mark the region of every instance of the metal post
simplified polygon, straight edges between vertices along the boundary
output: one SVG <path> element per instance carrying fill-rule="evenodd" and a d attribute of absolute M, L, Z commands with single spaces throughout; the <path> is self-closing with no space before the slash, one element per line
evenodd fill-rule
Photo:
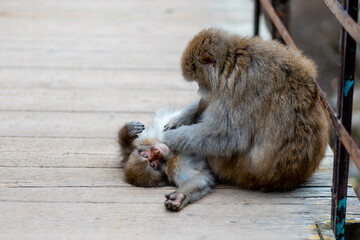
<path fill-rule="evenodd" d="M 338 85 L 338 96 L 337 107 L 338 117 L 348 132 L 351 133 L 351 122 L 353 98 L 354 78 L 356 47 L 356 43 L 348 33 L 342 28 L 340 51 L 341 56 L 340 61 L 340 71 Z M 332 197 L 332 211 L 331 220 L 336 239 L 345 239 L 346 202 L 347 198 L 348 171 L 349 165 L 349 155 L 338 137 L 336 137 L 334 160 Z M 351 17 L 357 22 L 358 8 L 358 0 L 344 0 L 343 6 Z"/>
<path fill-rule="evenodd" d="M 254 0 L 254 36 L 258 36 L 259 34 L 259 27 L 260 11 L 261 11 L 260 8 L 260 0 Z"/>
<path fill-rule="evenodd" d="M 272 4 L 277 14 L 286 28 L 290 33 L 289 29 L 290 15 L 290 0 L 272 0 Z M 273 23 L 271 26 L 272 38 L 275 39 L 279 40 L 280 42 L 284 43 L 284 41 L 274 25 Z"/>

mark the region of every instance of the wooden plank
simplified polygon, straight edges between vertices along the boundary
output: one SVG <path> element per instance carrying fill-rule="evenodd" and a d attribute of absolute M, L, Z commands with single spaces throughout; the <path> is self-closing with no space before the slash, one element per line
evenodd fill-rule
<path fill-rule="evenodd" d="M 219 2 L 217 8 L 211 10 L 206 14 L 193 13 L 197 11 L 192 4 L 182 3 L 187 6 L 180 9 L 168 4 L 157 4 L 156 1 L 149 3 L 153 6 L 146 7 L 147 4 L 139 5 L 137 2 L 135 6 L 126 9 L 123 4 L 115 8 L 108 4 L 97 4 L 97 8 L 89 11 L 79 11 L 72 6 L 71 11 L 62 11 L 57 9 L 63 4 L 58 4 L 52 11 L 20 10 L 22 9 L 3 11 L 0 21 L 0 26 L 4 26 L 0 31 L 0 35 L 5 36 L 10 35 L 14 36 L 23 35 L 41 36 L 39 35 L 70 36 L 121 36 L 128 35 L 141 37 L 142 36 L 192 36 L 202 28 L 215 27 L 221 27 L 230 30 L 236 29 L 239 33 L 251 35 L 251 27 L 247 22 L 248 18 L 252 16 L 252 7 L 243 7 L 239 5 L 231 10 Z M 208 5 L 208 2 L 199 3 L 204 7 Z M 141 12 L 141 9 L 145 9 L 146 13 Z M 102 11 L 101 7 L 107 8 Z M 206 9 L 201 9 L 202 12 L 206 11 Z"/>
<path fill-rule="evenodd" d="M 0 89 L 0 110 L 5 111 L 9 110 L 24 111 L 67 111 L 94 112 L 98 111 L 105 112 L 154 112 L 159 108 L 171 106 L 179 107 L 183 107 L 199 98 L 195 91 L 179 90 L 162 89 L 144 90 L 143 94 L 140 89 L 135 90 L 117 89 L 103 89 L 100 91 L 97 89 L 43 89 Z"/>
<path fill-rule="evenodd" d="M 0 46 L 2 51 L 16 52 L 25 51 L 37 51 L 41 52 L 60 51 L 68 51 L 88 53 L 109 52 L 115 54 L 119 54 L 133 52 L 142 52 L 157 49 L 159 50 L 156 55 L 161 54 L 182 52 L 192 37 L 193 36 L 158 36 L 146 37 L 146 41 L 138 36 L 128 36 L 120 35 L 116 38 L 107 36 L 98 36 L 94 37 L 82 36 L 70 37 L 46 35 L 41 37 L 34 35 L 27 35 L 21 38 L 12 35 L 4 36 L 0 36 Z"/>
<path fill-rule="evenodd" d="M 13 21 L 38 21 L 44 19 L 48 21 L 60 21 L 64 22 L 73 21 L 81 21 L 82 23 L 95 22 L 101 22 L 101 21 L 112 24 L 115 24 L 119 22 L 141 21 L 145 21 L 144 17 L 138 12 L 144 10 L 147 12 L 148 22 L 154 23 L 166 20 L 169 22 L 174 24 L 175 22 L 180 20 L 187 23 L 190 22 L 195 22 L 206 23 L 206 21 L 213 22 L 226 22 L 233 21 L 233 19 L 244 20 L 250 16 L 251 7 L 242 8 L 238 6 L 234 9 L 230 10 L 222 8 L 214 9 L 207 8 L 207 4 L 203 2 L 204 10 L 211 14 L 215 14 L 210 18 L 205 18 L 198 14 L 192 14 L 194 10 L 190 7 L 191 3 L 181 3 L 187 6 L 182 9 L 182 11 L 173 11 L 173 9 L 165 5 L 160 5 L 159 1 L 153 1 L 151 5 L 158 5 L 155 7 L 149 8 L 145 10 L 146 4 L 139 6 L 130 7 L 127 9 L 122 8 L 112 9 L 109 4 L 99 4 L 98 6 L 106 7 L 98 10 L 95 9 L 79 11 L 73 9 L 65 10 L 56 10 L 55 8 L 47 10 L 41 9 L 36 10 L 14 9 L 5 9 L 1 14 L 2 20 Z"/>
<path fill-rule="evenodd" d="M 108 187 L 45 187 L 41 188 L 37 187 L 22 187 L 0 188 L 0 202 L 28 202 L 51 203 L 120 203 L 127 204 L 131 203 L 148 204 L 162 204 L 165 199 L 164 195 L 174 190 L 172 187 L 150 188 L 142 188 L 125 185 L 124 186 Z M 264 193 L 256 191 L 252 191 L 238 187 L 230 187 L 226 185 L 218 185 L 212 194 L 203 199 L 199 204 L 211 205 L 217 203 L 226 205 L 235 203 L 240 204 L 265 205 L 269 204 L 274 205 L 331 205 L 330 199 L 331 191 L 329 187 L 299 188 L 291 192 L 279 193 Z M 354 199 L 354 196 L 349 197 Z"/>
<path fill-rule="evenodd" d="M 17 138 L 0 138 L 1 145 L 0 158 L 1 159 L 0 166 L 3 167 L 82 167 L 86 168 L 105 167 L 120 167 L 119 148 L 116 142 L 115 138 L 106 139 L 102 138 L 89 139 L 69 138 Z"/>
<path fill-rule="evenodd" d="M 18 37 L 6 36 L 0 36 L 0 42 L 1 50 L 15 53 L 20 52 L 26 52 L 33 51 L 41 52 L 62 51 L 71 51 L 75 53 L 86 53 L 90 54 L 105 53 L 128 55 L 134 52 L 146 52 L 158 50 L 157 54 L 181 53 L 184 49 L 191 38 L 191 36 L 177 37 L 170 36 L 166 37 L 162 36 L 147 37 L 146 41 L 135 36 L 126 37 L 122 36 L 116 37 L 116 40 L 111 37 L 101 36 L 92 38 L 79 36 L 75 37 L 47 36 L 40 38 L 36 38 L 36 36 L 26 36 L 20 39 Z"/>
<path fill-rule="evenodd" d="M 117 135 L 117 132 L 124 123 L 130 121 L 140 121 L 145 124 L 149 123 L 153 117 L 153 113 L 116 113 L 112 112 L 102 113 L 103 112 L 97 113 L 86 112 L 82 113 L 70 112 L 0 112 L 0 137 L 5 137 L 9 136 L 18 137 L 47 137 L 98 138 L 110 138 L 115 139 Z"/>
<path fill-rule="evenodd" d="M 127 12 L 132 9 L 138 9 L 138 13 L 157 12 L 155 11 L 163 12 L 164 9 L 184 9 L 189 11 L 193 9 L 193 15 L 197 15 L 195 9 L 201 9 L 205 12 L 212 11 L 236 11 L 233 9 L 242 9 L 245 11 L 252 9 L 251 0 L 231 0 L 221 3 L 217 1 L 213 1 L 201 0 L 194 2 L 190 0 L 186 0 L 174 2 L 170 2 L 166 0 L 154 0 L 150 2 L 146 0 L 139 0 L 135 1 L 129 0 L 109 0 L 105 1 L 99 0 L 78 0 L 75 8 L 73 0 L 49 1 L 45 4 L 40 1 L 33 1 L 13 0 L 11 1 L 2 1 L 1 4 L 5 12 L 14 11 L 21 11 L 36 12 L 40 11 L 51 12 L 59 12 L 58 14 L 65 12 L 90 12 L 102 14 L 102 12 L 136 14 L 136 12 L 132 13 Z"/>
<path fill-rule="evenodd" d="M 47 67 L 78 69 L 95 68 L 116 69 L 127 68 L 164 69 L 178 69 L 180 65 L 179 60 L 179 56 L 181 55 L 181 51 L 173 53 L 168 53 L 160 55 L 155 55 L 157 49 L 150 49 L 149 51 L 137 52 L 128 51 L 121 54 L 115 54 L 108 52 L 87 53 L 81 52 L 63 51 L 49 52 L 37 50 L 35 51 L 17 51 L 15 55 L 13 51 L 0 51 L 0 66 L 5 67 Z"/>
<path fill-rule="evenodd" d="M 1 213 L 0 220 L 0 236 L 5 239 L 17 238 L 36 239 L 48 238 L 55 239 L 61 238 L 72 239 L 84 238 L 89 239 L 118 238 L 125 239 L 133 238 L 138 239 L 150 238 L 171 239 L 219 239 L 219 235 L 225 239 L 239 239 L 239 235 L 245 239 L 263 239 L 265 232 L 267 239 L 308 239 L 316 233 L 313 225 L 315 218 L 327 219 L 328 215 L 326 211 L 317 209 L 317 206 L 265 205 L 261 207 L 254 205 L 243 205 L 234 203 L 220 208 L 199 204 L 194 204 L 177 213 L 166 211 L 161 204 L 148 204 L 144 205 L 135 203 L 123 204 L 71 204 L 61 203 L 57 204 L 49 203 L 1 203 L 0 208 Z M 314 212 L 319 212 L 315 217 Z M 12 220 L 8 221 L 10 216 Z M 253 229 L 262 229 L 256 231 Z"/>
<path fill-rule="evenodd" d="M 5 150 L 0 153 L 0 158 L 1 160 L 0 167 L 66 167 L 97 168 L 113 168 L 120 167 L 120 160 L 119 153 L 113 152 L 115 153 L 102 153 L 98 154 L 84 153 L 70 153 L 65 151 L 61 153 L 54 153 L 48 152 L 44 153 L 32 152 L 23 152 L 20 146 L 23 146 L 18 144 L 19 152 L 10 152 Z M 65 143 L 72 139 L 65 139 L 61 138 L 62 142 Z M 105 144 L 102 144 L 94 147 L 100 147 Z M 111 142 L 115 142 L 114 138 Z M 108 139 L 100 139 L 103 140 L 110 140 Z M 111 146 L 116 145 L 112 143 Z M 85 139 L 88 140 L 94 140 L 92 139 Z M 2 142 L 1 138 L 0 142 Z"/>
<path fill-rule="evenodd" d="M 252 15 L 252 7 L 243 7 L 239 4 L 235 7 L 230 9 L 225 5 L 219 2 L 217 8 L 207 11 L 208 14 L 201 14 L 193 7 L 194 3 L 180 3 L 187 6 L 178 9 L 174 6 L 154 1 L 150 3 L 140 5 L 137 3 L 127 9 L 121 4 L 116 7 L 102 3 L 97 5 L 96 9 L 79 11 L 72 6 L 71 11 L 62 11 L 58 9 L 63 4 L 57 4 L 52 11 L 28 10 L 22 9 L 3 11 L 0 21 L 0 26 L 4 26 L 0 31 L 0 35 L 5 36 L 10 35 L 14 36 L 23 35 L 41 36 L 39 35 L 70 36 L 125 36 L 130 35 L 139 37 L 144 36 L 192 36 L 202 28 L 215 27 L 221 27 L 230 30 L 236 29 L 239 33 L 251 35 L 251 26 L 246 22 Z M 200 3 L 203 7 L 202 12 L 206 12 L 206 6 L 209 6 L 209 1 Z M 102 6 L 108 9 L 101 10 Z M 146 13 L 140 11 L 145 9 Z"/>
<path fill-rule="evenodd" d="M 123 180 L 123 172 L 118 168 L 64 168 L 24 167 L 1 167 L 0 172 L 1 177 L 0 182 L 3 186 L 16 187 L 90 187 L 113 186 L 119 187 L 128 185 Z M 311 187 L 317 186 L 322 187 L 331 187 L 331 182 L 330 180 L 332 175 L 330 172 L 318 171 L 302 186 Z"/>
<path fill-rule="evenodd" d="M 147 71 L 141 68 L 137 71 L 115 70 L 99 70 L 91 69 L 85 70 L 46 69 L 0 68 L 0 89 L 9 88 L 15 89 L 24 88 L 29 89 L 33 88 L 50 89 L 84 89 L 101 90 L 105 89 L 122 90 L 137 90 L 140 92 L 145 91 L 155 91 L 155 85 L 157 90 L 176 90 L 180 92 L 188 90 L 194 93 L 197 91 L 198 87 L 196 83 L 190 83 L 185 81 L 182 76 L 180 71 Z"/>
<path fill-rule="evenodd" d="M 174 187 L 169 186 L 154 188 L 144 188 L 132 186 L 124 182 L 115 186 L 110 186 L 106 185 L 80 186 L 29 186 L 9 185 L 0 187 L 0 202 L 43 202 L 66 203 L 72 202 L 81 203 L 97 202 L 102 203 L 124 203 L 135 202 L 151 204 L 155 202 L 159 195 L 163 197 L 164 194 L 174 190 Z M 216 203 L 231 204 L 234 202 L 241 204 L 255 204 L 259 205 L 270 204 L 282 204 L 286 205 L 299 204 L 331 205 L 331 189 L 328 187 L 317 186 L 311 187 L 306 186 L 297 188 L 291 191 L 283 192 L 263 192 L 250 190 L 237 186 L 217 184 L 211 197 L 206 197 L 200 204 L 211 204 Z M 349 201 L 359 208 L 358 201 L 354 191 L 349 191 Z M 121 177 L 123 177 L 122 170 L 119 170 Z M 114 196 L 121 196 L 121 198 L 114 198 Z M 84 173 L 88 169 L 83 169 Z"/>
<path fill-rule="evenodd" d="M 91 25 L 95 27 L 94 23 L 98 22 L 102 23 L 103 28 L 108 28 L 109 22 L 130 24 L 135 21 L 145 21 L 142 25 L 149 25 L 149 22 L 161 22 L 162 25 L 179 25 L 182 23 L 190 23 L 187 28 L 191 27 L 195 23 L 201 22 L 203 25 L 212 26 L 217 23 L 234 22 L 240 23 L 246 21 L 251 15 L 252 4 L 248 4 L 249 0 L 243 0 L 244 4 L 239 4 L 239 1 L 228 1 L 224 3 L 213 1 L 206 1 L 203 0 L 195 2 L 185 1 L 170 4 L 166 1 L 143 1 L 139 2 L 109 1 L 104 2 L 94 1 L 87 2 L 86 5 L 82 2 L 77 2 L 75 9 L 73 3 L 64 1 L 60 3 L 57 1 L 45 4 L 39 3 L 32 1 L 30 5 L 26 4 L 11 4 L 5 3 L 2 7 L 2 18 L 13 20 L 22 20 L 27 22 L 31 21 L 32 26 L 35 21 L 46 19 L 46 23 L 55 20 L 59 20 L 62 22 L 79 22 L 83 25 Z M 211 18 L 205 17 L 196 10 L 198 6 L 203 12 L 207 12 Z M 81 29 L 86 32 L 89 29 Z M 141 28 L 146 31 L 148 28 Z M 24 29 L 24 33 L 29 29 Z M 177 34 L 182 34 L 178 30 Z M 58 32 L 63 29 L 57 29 Z"/>
<path fill-rule="evenodd" d="M 0 26 L 5 26 L 0 28 L 0 35 L 4 36 L 9 35 L 20 37 L 21 36 L 37 36 L 41 35 L 56 36 L 65 36 L 74 37 L 85 36 L 89 37 L 106 36 L 116 38 L 124 35 L 128 35 L 142 37 L 165 36 L 170 35 L 174 36 L 191 38 L 202 29 L 212 27 L 219 27 L 231 31 L 240 33 L 244 35 L 251 35 L 251 27 L 245 22 L 240 19 L 237 21 L 232 20 L 228 22 L 224 23 L 210 20 L 212 18 L 206 18 L 210 21 L 199 23 L 185 20 L 180 22 L 168 20 L 168 21 L 149 22 L 149 20 L 126 21 L 110 24 L 106 24 L 92 20 L 87 21 L 80 25 L 80 22 L 68 21 L 45 21 L 41 20 L 37 21 L 28 21 L 27 19 L 19 20 L 0 20 Z M 62 28 L 53 28 L 54 25 L 62 25 Z"/>

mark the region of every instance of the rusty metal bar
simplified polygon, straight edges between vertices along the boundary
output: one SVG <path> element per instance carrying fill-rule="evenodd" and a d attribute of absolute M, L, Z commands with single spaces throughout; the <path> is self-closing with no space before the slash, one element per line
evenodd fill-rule
<path fill-rule="evenodd" d="M 288 0 L 272 0 L 272 5 L 277 15 L 286 29 L 289 31 L 290 13 L 289 5 L 290 1 Z M 281 35 L 277 29 L 274 25 L 274 23 L 271 23 L 271 30 L 272 38 L 277 40 L 283 43 L 285 43 L 281 36 Z"/>
<path fill-rule="evenodd" d="M 259 27 L 260 15 L 261 11 L 260 8 L 260 4 L 259 0 L 254 0 L 255 4 L 254 9 L 254 36 L 258 36 L 259 34 Z"/>
<path fill-rule="evenodd" d="M 349 33 L 343 27 L 342 30 L 340 48 L 340 71 L 338 85 L 338 99 L 337 103 L 338 117 L 348 132 L 351 133 L 351 124 L 353 100 L 354 78 L 356 55 L 356 43 Z M 336 239 L 343 239 L 345 235 L 346 205 L 349 163 L 349 154 L 344 147 L 338 137 L 336 137 L 333 178 L 332 199 L 332 218 L 331 220 Z M 353 20 L 357 23 L 358 13 L 358 0 L 345 0 L 343 4 L 344 8 Z"/>
<path fill-rule="evenodd" d="M 341 141 L 345 148 L 349 153 L 360 172 L 360 151 L 354 140 L 352 138 L 343 125 L 336 117 L 334 111 L 327 100 L 324 94 L 321 90 L 318 84 L 316 82 L 318 94 L 318 99 L 324 109 L 327 116 L 334 128 L 335 132 L 340 138 Z M 274 22 L 286 44 L 292 47 L 297 48 L 286 29 L 279 18 L 276 14 L 274 9 L 270 4 L 269 0 L 260 0 L 264 8 L 268 13 L 270 17 Z"/>
<path fill-rule="evenodd" d="M 318 84 L 316 82 L 317 88 L 320 94 L 318 94 L 318 99 L 322 106 L 327 116 L 334 128 L 336 135 L 339 136 L 341 141 L 345 148 L 349 153 L 360 172 L 360 151 L 357 146 L 355 142 L 343 125 L 336 116 L 334 111 L 328 102 L 321 90 Z"/>
<path fill-rule="evenodd" d="M 337 217 L 336 205 L 337 193 L 338 189 L 339 161 L 340 157 L 344 158 L 345 156 L 344 157 L 343 147 L 339 141 L 339 136 L 335 135 L 334 155 L 333 170 L 332 186 L 331 193 L 331 221 L 332 229 L 335 229 L 336 223 L 336 215 Z M 339 53 L 340 51 L 339 72 L 338 83 L 337 102 L 338 114 L 340 114 L 341 106 L 341 102 L 343 98 L 344 97 L 340 97 L 341 92 L 340 89 L 342 87 L 340 83 L 343 78 L 344 70 L 343 72 L 344 60 L 343 62 L 344 57 L 345 41 L 344 42 L 345 37 L 345 33 L 343 30 L 343 26 L 341 30 L 340 44 L 340 48 Z"/>
<path fill-rule="evenodd" d="M 286 28 L 277 14 L 274 9 L 269 0 L 260 0 L 264 8 L 268 14 L 272 21 L 276 27 L 278 31 L 285 43 L 289 46 L 296 48 L 296 46 L 289 34 Z"/>
<path fill-rule="evenodd" d="M 323 0 L 323 2 L 327 5 L 330 10 L 345 29 L 351 36 L 356 42 L 360 44 L 360 27 L 354 19 L 350 17 L 350 16 L 339 3 L 337 0 Z"/>

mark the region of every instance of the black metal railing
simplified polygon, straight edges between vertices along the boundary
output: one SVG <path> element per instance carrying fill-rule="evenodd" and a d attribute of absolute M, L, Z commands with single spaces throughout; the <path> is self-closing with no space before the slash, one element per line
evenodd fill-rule
<path fill-rule="evenodd" d="M 353 97 L 356 47 L 356 43 L 360 43 L 360 27 L 357 23 L 358 9 L 358 0 L 343 0 L 343 6 L 335 0 L 322 0 L 334 15 L 342 26 L 340 44 L 340 66 L 338 83 L 337 106 L 337 115 L 334 111 L 317 83 L 318 99 L 321 104 L 335 131 L 336 135 L 334 151 L 333 180 L 332 191 L 331 223 L 336 239 L 344 239 L 345 233 L 346 205 L 348 180 L 349 156 L 351 156 L 356 166 L 360 171 L 360 152 L 359 148 L 351 137 L 351 124 Z M 297 48 L 287 29 L 289 14 L 289 0 L 255 0 L 254 35 L 258 35 L 259 31 L 259 18 L 262 8 L 272 24 L 271 29 L 272 37 L 281 41 L 291 47 Z"/>

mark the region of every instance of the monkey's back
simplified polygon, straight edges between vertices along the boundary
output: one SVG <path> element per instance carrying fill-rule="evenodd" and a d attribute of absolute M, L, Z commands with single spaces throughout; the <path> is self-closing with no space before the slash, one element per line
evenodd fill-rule
<path fill-rule="evenodd" d="M 238 115 L 246 115 L 240 122 L 250 126 L 242 126 L 250 130 L 250 145 L 244 153 L 235 154 L 231 157 L 210 157 L 208 160 L 211 167 L 220 180 L 237 184 L 250 188 L 268 190 L 286 190 L 291 189 L 306 181 L 317 168 L 325 153 L 328 140 L 328 125 L 326 117 L 318 101 L 315 81 L 317 72 L 315 64 L 304 56 L 297 50 L 285 47 L 277 42 L 265 42 L 257 38 L 249 38 L 233 37 L 232 41 L 243 41 L 240 45 L 245 45 L 250 59 L 249 65 L 242 72 L 237 80 L 241 86 L 233 90 L 239 93 L 234 95 L 242 97 L 233 100 L 234 112 L 238 111 Z"/>

